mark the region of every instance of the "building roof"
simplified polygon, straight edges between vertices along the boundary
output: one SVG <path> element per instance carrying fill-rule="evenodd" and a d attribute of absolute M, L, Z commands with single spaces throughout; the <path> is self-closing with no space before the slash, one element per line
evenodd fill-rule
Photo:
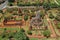
<path fill-rule="evenodd" d="M 19 21 L 9 20 L 10 21 L 4 22 L 4 25 L 20 25 L 24 22 L 23 21 Z"/>

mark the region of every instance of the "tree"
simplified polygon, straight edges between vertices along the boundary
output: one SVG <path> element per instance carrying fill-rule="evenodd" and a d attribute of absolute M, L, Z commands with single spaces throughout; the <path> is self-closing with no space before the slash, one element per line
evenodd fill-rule
<path fill-rule="evenodd" d="M 24 17 L 25 23 L 26 25 L 26 21 L 28 20 L 28 15 L 25 15 Z"/>
<path fill-rule="evenodd" d="M 3 13 L 2 9 L 1 11 L 0 9 L 0 13 Z"/>
<path fill-rule="evenodd" d="M 51 8 L 49 3 L 43 3 L 43 7 L 44 7 L 46 11 L 50 9 Z"/>
<path fill-rule="evenodd" d="M 13 3 L 9 3 L 9 6 L 13 6 Z"/>
<path fill-rule="evenodd" d="M 4 19 L 10 20 L 11 19 L 13 15 L 9 13 L 5 13 L 4 15 Z"/>
<path fill-rule="evenodd" d="M 24 32 L 19 31 L 19 32 L 16 33 L 15 38 L 15 39 L 20 40 L 29 40 L 29 39 Z"/>
<path fill-rule="evenodd" d="M 60 14 L 59 12 L 55 18 L 57 21 L 60 21 Z"/>
<path fill-rule="evenodd" d="M 43 35 L 47 37 L 47 39 L 50 35 L 51 34 L 49 30 L 45 30 L 43 33 Z"/>
<path fill-rule="evenodd" d="M 10 31 L 11 30 L 7 30 L 6 27 L 1 35 L 3 39 L 4 38 L 8 38 L 10 40 L 12 38 L 14 38 L 15 33 Z"/>
<path fill-rule="evenodd" d="M 60 29 L 60 22 L 58 23 L 57 24 L 57 28 Z"/>
<path fill-rule="evenodd" d="M 40 17 L 44 18 L 45 14 L 44 15 L 43 11 L 40 12 Z"/>
<path fill-rule="evenodd" d="M 8 2 L 15 2 L 15 0 L 8 0 Z"/>
<path fill-rule="evenodd" d="M 29 33 L 27 34 L 32 35 L 32 32 L 30 30 L 26 32 Z"/>
<path fill-rule="evenodd" d="M 49 18 L 53 19 L 54 17 L 52 13 L 50 13 Z"/>
<path fill-rule="evenodd" d="M 7 12 L 12 13 L 14 9 L 12 8 L 7 8 Z"/>
<path fill-rule="evenodd" d="M 22 28 L 21 27 L 20 31 L 24 32 L 26 31 Z"/>
<path fill-rule="evenodd" d="M 1 39 L 7 38 L 5 39 L 14 40 L 29 40 L 29 39 L 26 34 L 22 31 L 23 29 L 19 31 L 15 32 L 14 32 L 10 30 L 8 30 L 5 28 L 3 32 L 0 36 L 1 37 L 3 38 Z"/>

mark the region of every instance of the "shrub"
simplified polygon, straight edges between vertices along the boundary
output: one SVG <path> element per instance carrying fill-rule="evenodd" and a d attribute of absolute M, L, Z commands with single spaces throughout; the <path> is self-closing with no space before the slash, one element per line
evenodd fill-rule
<path fill-rule="evenodd" d="M 53 19 L 54 17 L 55 16 L 51 13 L 50 12 L 49 18 Z"/>
<path fill-rule="evenodd" d="M 14 37 L 15 39 L 19 40 L 28 40 L 30 38 L 27 39 L 27 37 L 25 33 L 20 31 L 16 33 Z"/>
<path fill-rule="evenodd" d="M 58 23 L 57 24 L 57 28 L 60 29 L 60 22 Z"/>
<path fill-rule="evenodd" d="M 28 15 L 25 15 L 24 18 L 25 21 L 29 20 L 28 19 Z"/>
<path fill-rule="evenodd" d="M 0 13 L 3 13 L 2 9 L 1 11 L 0 9 Z"/>
<path fill-rule="evenodd" d="M 31 31 L 27 31 L 28 34 L 31 35 L 32 35 L 32 32 Z"/>
<path fill-rule="evenodd" d="M 15 0 L 8 0 L 8 2 L 15 2 Z"/>
<path fill-rule="evenodd" d="M 25 32 L 25 31 L 22 27 L 20 30 L 21 32 Z"/>
<path fill-rule="evenodd" d="M 58 21 L 60 21 L 60 13 L 57 13 L 56 17 L 54 18 Z"/>
<path fill-rule="evenodd" d="M 5 31 L 8 29 L 4 28 L 4 32 Z"/>
<path fill-rule="evenodd" d="M 13 4 L 11 3 L 8 5 L 13 6 Z"/>
<path fill-rule="evenodd" d="M 13 34 L 15 33 L 7 30 L 5 31 L 1 34 L 2 38 L 6 38 L 10 39 L 14 37 L 15 34 Z"/>
<path fill-rule="evenodd" d="M 50 33 L 51 34 L 49 30 L 45 30 L 43 33 L 43 35 L 47 37 L 47 38 L 50 37 Z"/>

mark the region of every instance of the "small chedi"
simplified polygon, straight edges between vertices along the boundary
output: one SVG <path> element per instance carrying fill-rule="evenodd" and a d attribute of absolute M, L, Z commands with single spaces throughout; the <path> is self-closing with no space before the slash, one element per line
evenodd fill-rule
<path fill-rule="evenodd" d="M 42 17 L 40 15 L 40 11 L 37 12 L 35 17 L 31 19 L 30 23 L 30 27 L 33 29 L 40 29 L 42 27 L 39 27 L 43 24 Z"/>

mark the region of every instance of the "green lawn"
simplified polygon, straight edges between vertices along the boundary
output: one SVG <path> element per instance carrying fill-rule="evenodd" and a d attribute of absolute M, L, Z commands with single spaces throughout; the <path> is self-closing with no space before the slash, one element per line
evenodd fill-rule
<path fill-rule="evenodd" d="M 38 40 L 38 38 L 30 38 L 30 40 Z"/>
<path fill-rule="evenodd" d="M 39 38 L 41 39 L 35 38 L 30 38 L 30 40 L 60 40 L 60 37 L 56 38 Z"/>
<path fill-rule="evenodd" d="M 17 27 L 13 28 L 6 28 L 8 30 L 12 31 L 13 30 L 17 30 L 17 31 L 21 30 Z M 4 31 L 5 28 L 1 28 L 0 27 L 0 31 Z"/>

